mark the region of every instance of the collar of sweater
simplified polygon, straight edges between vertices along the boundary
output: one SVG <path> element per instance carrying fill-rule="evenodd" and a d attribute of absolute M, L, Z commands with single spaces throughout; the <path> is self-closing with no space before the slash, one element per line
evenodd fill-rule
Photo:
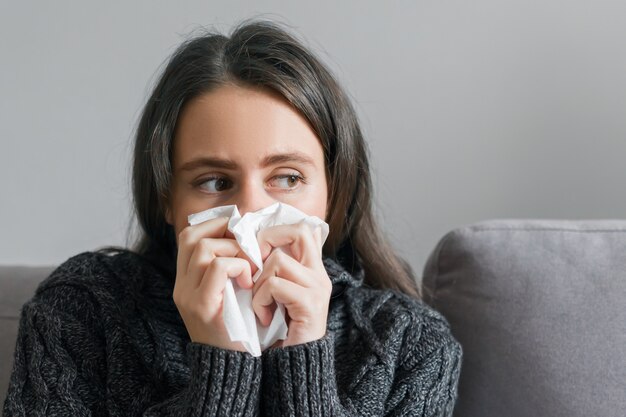
<path fill-rule="evenodd" d="M 364 278 L 364 271 L 359 262 L 357 263 L 351 274 L 344 265 L 337 260 L 329 257 L 323 257 L 323 263 L 327 273 L 333 285 L 331 297 L 336 297 L 344 291 L 348 287 L 359 287 L 363 284 Z"/>

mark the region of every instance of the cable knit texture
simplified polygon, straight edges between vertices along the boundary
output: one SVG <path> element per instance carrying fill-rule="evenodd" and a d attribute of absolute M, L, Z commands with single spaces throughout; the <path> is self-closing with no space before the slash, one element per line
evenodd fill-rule
<path fill-rule="evenodd" d="M 392 291 L 365 288 L 362 271 L 350 274 L 336 261 L 326 257 L 324 264 L 333 283 L 333 288 L 326 334 L 322 339 L 300 345 L 266 350 L 261 357 L 191 342 L 172 298 L 173 278 L 131 251 L 85 252 L 70 259 L 57 268 L 39 287 L 34 297 L 23 306 L 10 385 L 4 407 L 4 416 L 380 416 L 451 416 L 456 398 L 462 351 L 443 317 L 422 302 Z"/>

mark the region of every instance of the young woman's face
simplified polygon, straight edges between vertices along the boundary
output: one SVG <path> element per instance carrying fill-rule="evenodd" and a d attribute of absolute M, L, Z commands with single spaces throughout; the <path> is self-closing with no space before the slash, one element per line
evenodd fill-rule
<path fill-rule="evenodd" d="M 229 85 L 224 85 L 191 101 L 185 106 L 178 120 L 173 147 L 173 173 L 171 194 L 166 215 L 167 222 L 174 226 L 177 239 L 180 232 L 188 225 L 187 216 L 213 207 L 235 204 L 242 214 L 258 210 L 279 201 L 288 204 L 310 215 L 325 219 L 328 194 L 323 149 L 318 138 L 304 117 L 294 110 L 289 103 L 277 94 L 269 91 Z"/>

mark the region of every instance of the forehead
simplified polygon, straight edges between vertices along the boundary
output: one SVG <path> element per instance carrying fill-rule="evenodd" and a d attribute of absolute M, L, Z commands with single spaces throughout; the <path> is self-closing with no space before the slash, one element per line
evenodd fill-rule
<path fill-rule="evenodd" d="M 238 86 L 227 84 L 188 102 L 179 116 L 174 139 L 174 166 L 184 163 L 186 159 L 204 155 L 251 160 L 263 158 L 266 154 L 297 151 L 307 154 L 313 158 L 323 158 L 323 150 L 319 139 L 304 116 L 296 110 L 280 95 L 271 91 Z"/>

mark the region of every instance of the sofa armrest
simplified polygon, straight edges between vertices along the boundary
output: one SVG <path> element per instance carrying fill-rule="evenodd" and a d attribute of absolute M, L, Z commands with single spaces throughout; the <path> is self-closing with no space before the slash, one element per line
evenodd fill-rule
<path fill-rule="evenodd" d="M 464 357 L 455 416 L 467 417 L 524 416 L 624 416 L 626 408 L 626 221 L 492 220 L 453 230 L 441 240 L 430 256 L 424 270 L 423 283 L 427 302 L 444 314 L 451 324 L 452 332 L 464 348 Z"/>

